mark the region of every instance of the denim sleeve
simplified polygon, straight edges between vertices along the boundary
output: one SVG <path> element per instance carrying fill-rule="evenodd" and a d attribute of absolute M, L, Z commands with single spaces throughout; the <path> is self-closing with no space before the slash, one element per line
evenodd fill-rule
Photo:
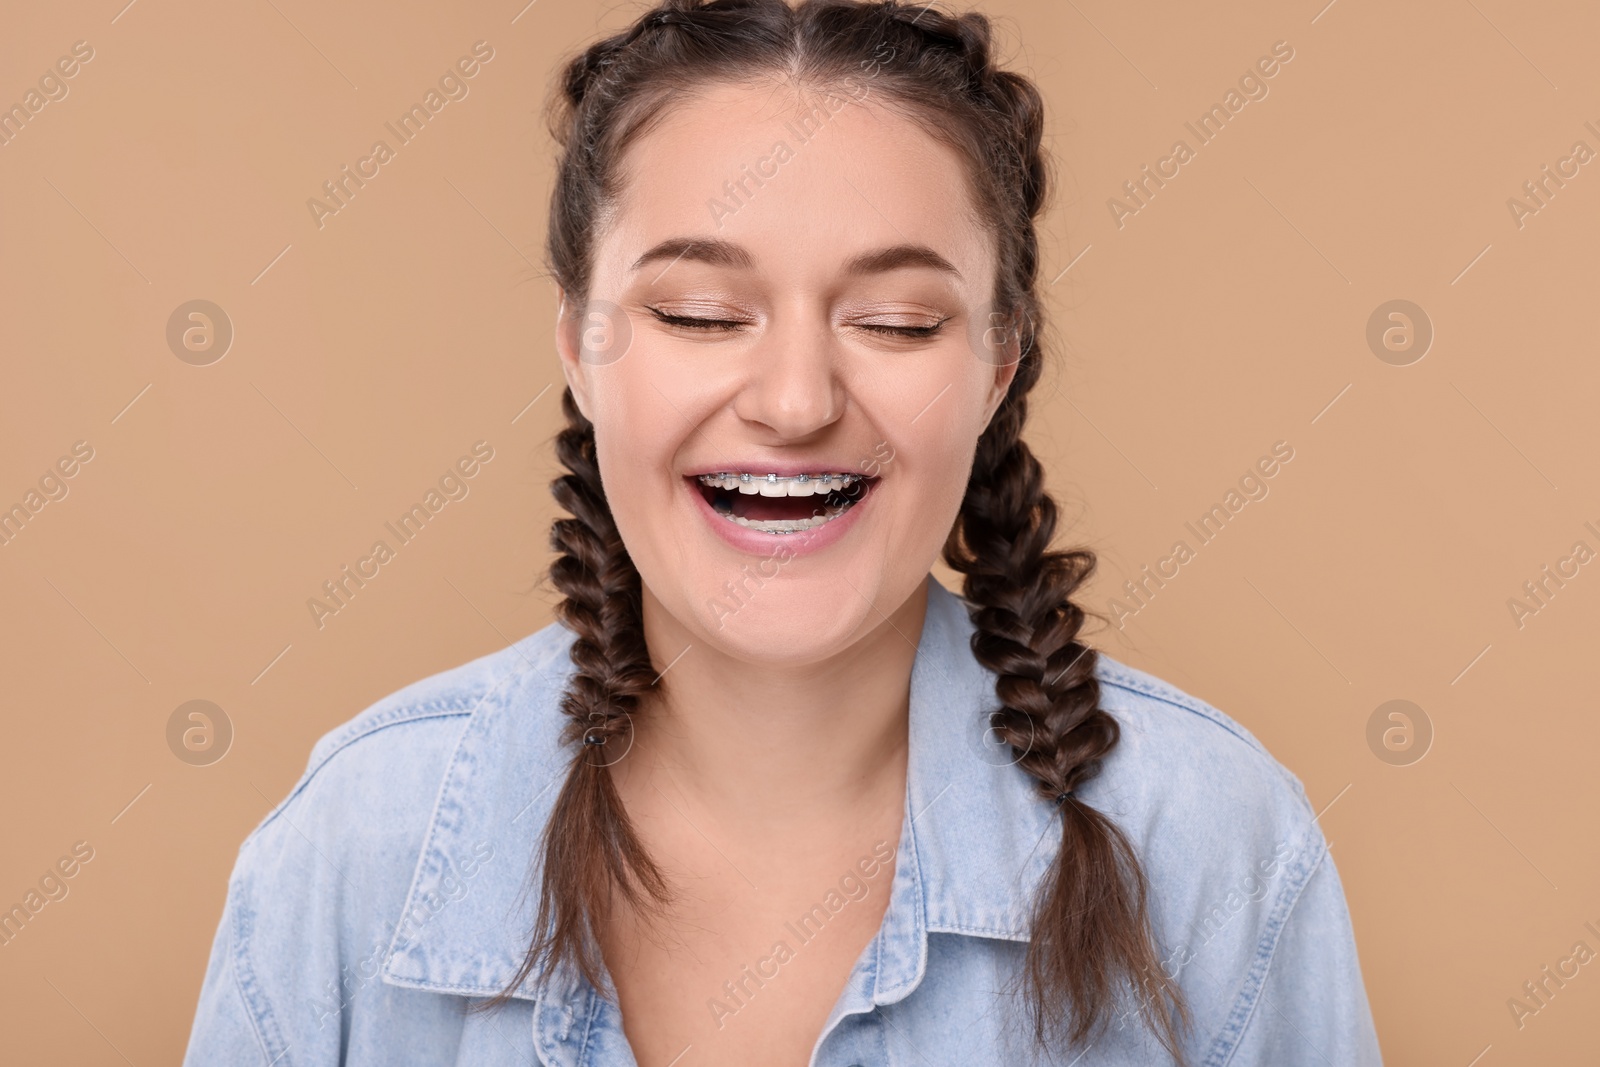
<path fill-rule="evenodd" d="M 235 887 L 230 885 L 227 903 L 215 936 L 183 1067 L 266 1067 L 270 1061 L 264 1050 L 260 1034 L 246 1004 L 234 964 L 233 931 L 236 915 L 234 905 Z"/>
<path fill-rule="evenodd" d="M 431 1056 L 434 1049 L 449 1049 L 461 1030 L 444 999 L 385 985 L 380 975 L 430 821 L 441 774 L 464 720 L 458 714 L 436 715 L 424 710 L 416 721 L 389 715 L 375 728 L 318 744 L 305 775 L 244 842 L 238 852 L 191 1033 L 186 1067 L 331 1067 L 342 1064 L 385 1065 L 401 1062 L 451 1062 Z"/>
<path fill-rule="evenodd" d="M 1342 887 L 1331 853 L 1324 853 L 1284 925 L 1253 1013 L 1229 1062 L 1229 1067 L 1286 1067 L 1290 1065 L 1341 1067 L 1381 1067 L 1381 1057 L 1362 977 L 1351 922 Z"/>
<path fill-rule="evenodd" d="M 380 901 L 392 898 L 395 891 L 376 892 L 380 880 L 362 858 L 361 847 L 384 847 L 382 828 L 361 831 L 367 823 L 383 821 L 365 811 L 355 796 L 373 777 L 349 761 L 317 776 L 278 807 L 241 847 L 229 883 L 229 891 L 193 1025 L 185 1067 L 240 1064 L 252 1067 L 329 1067 L 347 1062 L 356 1000 L 366 1004 L 383 995 L 377 972 L 387 938 Z M 410 862 L 389 873 L 395 879 L 408 878 Z"/>

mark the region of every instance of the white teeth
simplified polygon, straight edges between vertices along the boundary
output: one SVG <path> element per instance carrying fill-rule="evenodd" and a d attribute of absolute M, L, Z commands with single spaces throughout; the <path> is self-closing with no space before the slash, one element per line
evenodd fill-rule
<path fill-rule="evenodd" d="M 769 497 L 788 497 L 822 495 L 847 487 L 861 480 L 861 475 L 834 473 L 803 474 L 794 476 L 756 475 L 746 472 L 725 472 L 701 475 L 697 478 L 701 484 L 726 490 L 736 490 L 746 495 L 761 495 Z"/>
<path fill-rule="evenodd" d="M 719 472 L 699 475 L 696 481 L 706 486 L 747 495 L 761 495 L 767 497 L 794 497 L 827 496 L 862 482 L 862 475 L 834 472 L 808 473 L 791 476 L 780 476 L 774 473 L 759 474 L 751 472 Z M 724 508 L 729 506 L 725 500 L 714 509 L 723 518 L 752 530 L 775 535 L 795 534 L 815 529 L 840 516 L 854 504 L 848 500 L 840 506 L 825 506 L 816 508 L 811 516 L 804 518 L 760 520 L 737 516 Z"/>
<path fill-rule="evenodd" d="M 750 529 L 777 535 L 797 533 L 817 528 L 842 514 L 849 508 L 829 508 L 826 512 L 802 519 L 786 520 L 755 520 L 724 514 L 725 519 Z"/>

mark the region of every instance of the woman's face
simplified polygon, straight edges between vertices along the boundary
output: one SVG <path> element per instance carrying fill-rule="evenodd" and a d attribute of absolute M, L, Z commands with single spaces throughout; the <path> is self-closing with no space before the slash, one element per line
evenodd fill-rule
<path fill-rule="evenodd" d="M 618 202 L 595 237 L 593 275 L 586 311 L 565 296 L 558 335 L 567 380 L 594 429 L 605 495 L 646 590 L 646 613 L 665 611 L 687 641 L 754 663 L 799 665 L 829 660 L 885 622 L 920 587 L 950 530 L 966 486 L 977 439 L 1005 393 L 1016 358 L 986 344 L 996 268 L 995 236 L 979 221 L 960 156 L 872 98 L 870 81 L 825 97 L 780 85 L 711 87 L 673 108 L 625 152 Z"/>

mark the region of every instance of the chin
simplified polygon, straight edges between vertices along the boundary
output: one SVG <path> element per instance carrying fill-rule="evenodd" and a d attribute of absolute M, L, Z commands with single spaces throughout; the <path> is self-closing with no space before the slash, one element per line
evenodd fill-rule
<path fill-rule="evenodd" d="M 752 663 L 776 666 L 795 666 L 826 661 L 850 647 L 863 633 L 881 622 L 883 617 L 842 580 L 809 581 L 796 577 L 780 586 L 787 574 L 759 588 L 747 584 L 751 592 L 735 610 L 726 595 L 715 609 L 702 606 L 701 622 L 708 639 L 733 658 Z"/>

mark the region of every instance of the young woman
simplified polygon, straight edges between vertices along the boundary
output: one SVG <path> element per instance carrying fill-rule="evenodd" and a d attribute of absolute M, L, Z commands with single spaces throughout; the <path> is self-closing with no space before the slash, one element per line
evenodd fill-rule
<path fill-rule="evenodd" d="M 1245 730 L 1213 708 L 1087 647 L 1073 596 L 1094 565 L 1090 553 L 1053 549 L 1057 512 L 1022 434 L 1028 394 L 1040 376 L 1037 220 L 1047 191 L 1040 95 L 1025 78 L 996 66 L 983 16 L 856 0 L 671 0 L 570 62 L 553 117 L 562 152 L 550 219 L 548 263 L 563 292 L 556 343 L 567 382 L 553 542 L 560 622 L 504 650 L 396 693 L 319 742 L 303 780 L 241 848 L 191 1038 L 189 1064 L 899 1065 L 904 1064 L 1378 1064 L 1379 1057 L 1340 881 L 1301 787 Z M 929 577 L 939 554 L 965 579 L 959 598 Z"/>

